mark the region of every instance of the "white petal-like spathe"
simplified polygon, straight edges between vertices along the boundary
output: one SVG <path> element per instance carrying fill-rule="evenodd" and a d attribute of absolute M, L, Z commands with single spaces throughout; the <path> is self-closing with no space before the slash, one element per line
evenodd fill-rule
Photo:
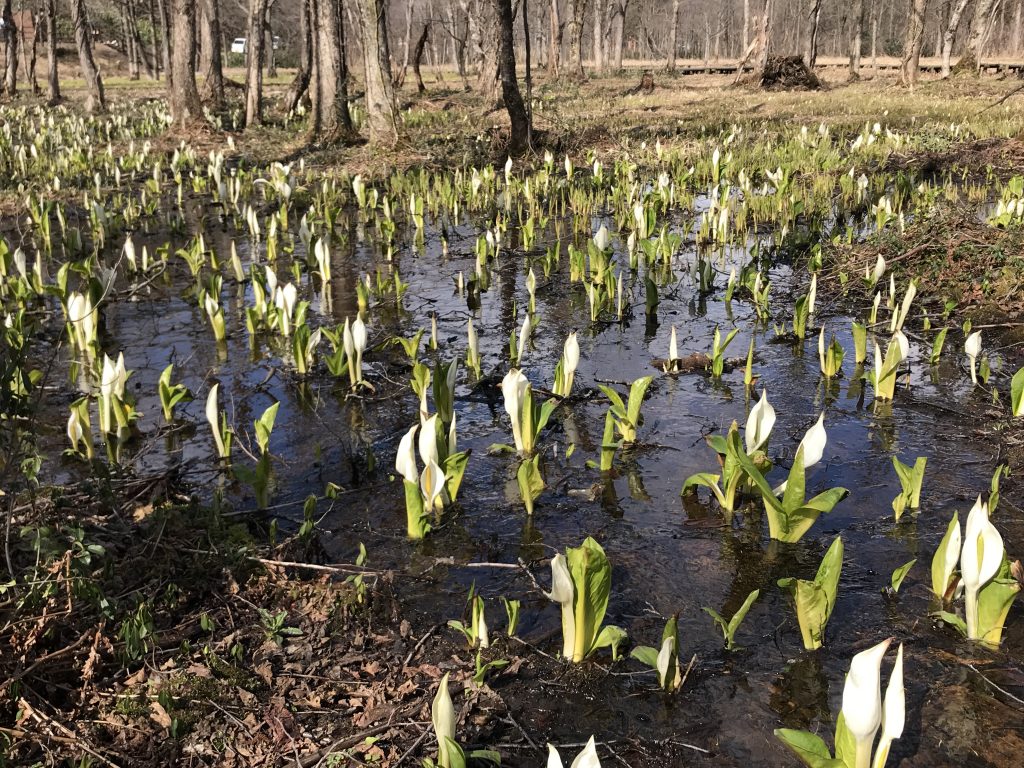
<path fill-rule="evenodd" d="M 367 342 L 367 329 L 361 317 L 357 316 L 351 327 L 353 343 L 356 351 L 361 354 L 365 349 Z"/>
<path fill-rule="evenodd" d="M 576 332 L 574 330 L 567 338 L 564 344 L 563 351 L 563 356 L 565 360 L 564 372 L 567 376 L 576 371 L 580 357 L 580 349 Z"/>
<path fill-rule="evenodd" d="M 656 666 L 659 682 L 664 687 L 666 687 L 666 675 L 668 674 L 669 666 L 675 653 L 675 638 L 670 636 L 664 639 L 656 660 Z M 676 681 L 667 681 L 674 687 Z"/>
<path fill-rule="evenodd" d="M 419 425 L 414 425 L 401 439 L 396 457 L 396 470 L 407 482 L 417 483 L 419 478 L 419 472 L 417 468 L 416 459 L 414 451 L 414 439 Z"/>
<path fill-rule="evenodd" d="M 768 401 L 765 387 L 758 402 L 751 411 L 746 423 L 745 436 L 745 442 L 747 453 L 752 453 L 762 447 L 768 440 L 776 419 L 776 414 L 774 409 Z"/>
<path fill-rule="evenodd" d="M 548 750 L 548 756 L 546 768 L 564 768 L 564 765 L 556 748 L 549 743 L 547 744 Z"/>
<path fill-rule="evenodd" d="M 901 643 L 898 649 L 896 660 L 886 689 L 883 706 L 882 740 L 893 740 L 901 737 L 905 723 L 905 698 L 903 672 L 903 644 Z"/>
<path fill-rule="evenodd" d="M 423 427 L 419 434 L 418 445 L 419 454 L 422 461 L 425 466 L 438 461 L 437 438 L 437 422 L 438 418 L 437 414 L 433 414 L 423 422 Z"/>
<path fill-rule="evenodd" d="M 572 763 L 570 768 L 600 768 L 600 764 L 597 753 L 595 741 L 593 736 L 591 736 L 586 746 L 577 756 Z"/>
<path fill-rule="evenodd" d="M 979 496 L 967 519 L 963 545 L 960 561 L 965 590 L 976 592 L 993 578 L 1001 566 L 1004 553 L 1004 547 L 1001 536 L 989 518 L 987 506 Z"/>
<path fill-rule="evenodd" d="M 893 341 L 899 345 L 900 355 L 901 355 L 900 359 L 905 360 L 909 355 L 909 341 L 905 334 L 898 329 L 893 336 Z"/>
<path fill-rule="evenodd" d="M 968 336 L 965 342 L 965 352 L 970 358 L 974 359 L 980 354 L 982 345 L 981 334 L 980 330 L 972 333 Z"/>
<path fill-rule="evenodd" d="M 609 233 L 606 226 L 602 225 L 601 226 L 593 238 L 594 243 L 599 250 L 604 251 L 608 249 L 610 242 Z"/>
<path fill-rule="evenodd" d="M 671 331 L 669 347 L 669 361 L 673 361 L 678 359 L 677 331 L 675 326 L 672 326 Z"/>
<path fill-rule="evenodd" d="M 810 467 L 819 462 L 823 456 L 824 451 L 827 441 L 827 435 L 823 424 L 824 412 L 822 412 L 817 421 L 806 433 L 797 449 L 803 448 L 803 460 L 805 469 Z"/>
<path fill-rule="evenodd" d="M 424 504 L 427 509 L 433 508 L 442 494 L 444 487 L 444 480 L 445 476 L 443 471 L 436 461 L 432 461 L 425 466 L 423 471 L 420 475 L 420 488 L 424 498 Z"/>
<path fill-rule="evenodd" d="M 219 383 L 214 383 L 209 392 L 205 408 L 205 413 L 207 420 L 215 432 L 219 432 L 218 419 L 218 405 Z"/>
<path fill-rule="evenodd" d="M 523 401 L 529 382 L 525 375 L 517 369 L 511 369 L 502 380 L 502 390 L 505 409 L 511 419 L 514 440 L 516 449 L 520 451 L 523 450 L 521 423 L 521 412 Z"/>
<path fill-rule="evenodd" d="M 561 608 L 563 639 L 563 657 L 568 658 L 572 657 L 575 645 L 575 619 L 573 611 L 573 603 L 575 595 L 575 587 L 564 555 L 558 553 L 551 559 L 552 587 L 550 592 L 545 594 L 549 599 L 560 604 Z"/>
<path fill-rule="evenodd" d="M 865 741 L 870 744 L 881 722 L 880 666 L 883 657 L 891 641 L 891 637 L 873 647 L 859 653 L 853 657 L 845 682 L 842 701 L 842 712 L 847 726 L 858 742 Z"/>
<path fill-rule="evenodd" d="M 455 740 L 455 733 L 456 715 L 451 697 L 448 688 L 448 672 L 442 678 L 431 706 L 431 715 L 439 750 L 439 763 L 448 764 L 445 739 Z"/>

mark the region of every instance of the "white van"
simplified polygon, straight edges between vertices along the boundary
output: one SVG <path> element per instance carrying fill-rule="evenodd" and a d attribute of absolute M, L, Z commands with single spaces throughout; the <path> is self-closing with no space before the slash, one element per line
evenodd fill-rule
<path fill-rule="evenodd" d="M 246 52 L 246 38 L 235 38 L 232 43 L 230 49 L 231 53 L 236 53 L 241 54 Z"/>

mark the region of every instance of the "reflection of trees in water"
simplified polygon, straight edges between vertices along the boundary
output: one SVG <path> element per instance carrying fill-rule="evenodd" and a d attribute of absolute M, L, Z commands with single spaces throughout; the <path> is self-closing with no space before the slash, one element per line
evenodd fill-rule
<path fill-rule="evenodd" d="M 827 678 L 822 667 L 820 653 L 806 652 L 786 667 L 771 688 L 770 703 L 772 709 L 778 713 L 783 727 L 799 729 L 809 729 L 814 722 L 831 723 Z"/>

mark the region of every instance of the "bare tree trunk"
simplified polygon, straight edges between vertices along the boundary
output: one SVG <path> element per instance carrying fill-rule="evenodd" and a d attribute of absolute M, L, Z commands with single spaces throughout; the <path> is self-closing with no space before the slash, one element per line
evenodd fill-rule
<path fill-rule="evenodd" d="M 666 71 L 670 72 L 674 72 L 675 68 L 675 64 L 678 47 L 678 30 L 679 10 L 680 0 L 673 0 L 672 7 L 671 30 L 669 40 L 666 64 Z"/>
<path fill-rule="evenodd" d="M 950 75 L 951 67 L 951 58 L 954 41 L 964 12 L 970 0 L 957 0 L 950 13 L 949 18 L 942 35 L 941 66 L 941 74 L 944 79 Z"/>
<path fill-rule="evenodd" d="M 614 71 L 618 72 L 622 70 L 624 39 L 625 16 L 628 0 L 614 0 L 611 23 L 613 67 Z"/>
<path fill-rule="evenodd" d="M 873 77 L 877 77 L 878 71 L 877 48 L 877 35 L 879 20 L 877 10 L 872 16 L 871 45 L 872 72 Z"/>
<path fill-rule="evenodd" d="M 849 80 L 859 80 L 860 72 L 863 26 L 864 20 L 864 0 L 853 0 L 850 22 L 849 47 Z"/>
<path fill-rule="evenodd" d="M 742 51 L 745 52 L 748 47 L 749 43 L 750 13 L 750 9 L 749 0 L 743 0 L 743 26 L 741 39 L 742 41 Z"/>
<path fill-rule="evenodd" d="M 806 50 L 805 48 L 804 57 L 809 68 L 814 69 L 816 62 L 818 50 L 818 34 L 821 12 L 822 0 L 811 0 L 810 7 L 808 13 L 808 24 L 809 28 L 808 32 Z"/>
<path fill-rule="evenodd" d="M 124 51 L 126 55 L 128 64 L 129 76 L 130 80 L 138 80 L 140 76 L 140 71 L 138 55 L 135 49 L 135 42 L 132 35 L 129 20 L 129 1 L 125 0 L 119 4 L 119 12 Z"/>
<path fill-rule="evenodd" d="M 180 126 L 202 117 L 202 107 L 196 83 L 194 63 L 196 48 L 196 0 L 170 0 L 170 8 L 172 20 L 171 33 L 171 65 L 169 82 L 169 100 L 173 122 Z"/>
<path fill-rule="evenodd" d="M 95 114 L 106 112 L 106 104 L 101 75 L 96 66 L 93 58 L 92 49 L 91 29 L 89 24 L 85 0 L 71 0 L 71 11 L 82 76 L 85 82 L 87 96 L 84 104 L 86 113 Z M 51 63 L 51 67 L 56 67 L 55 63 Z M 55 44 L 51 42 L 51 46 L 55 48 Z M 54 61 L 56 56 L 54 51 Z"/>
<path fill-rule="evenodd" d="M 772 48 L 772 20 L 774 0 L 765 0 L 765 4 L 761 22 L 761 28 L 759 34 L 759 51 L 755 69 L 759 73 L 764 71 L 768 57 Z"/>
<path fill-rule="evenodd" d="M 559 5 L 559 0 L 551 0 L 550 13 L 550 36 L 549 41 L 550 49 L 548 61 L 548 72 L 550 77 L 554 78 L 559 76 L 560 58 L 560 53 L 562 41 L 563 27 L 560 20 Z"/>
<path fill-rule="evenodd" d="M 1011 50 L 1013 54 L 1018 55 L 1021 49 L 1022 15 L 1024 15 L 1024 0 L 1018 0 L 1015 6 L 1013 21 L 1013 30 L 1012 35 Z"/>
<path fill-rule="evenodd" d="M 359 14 L 362 33 L 368 129 L 370 144 L 392 144 L 397 141 L 398 125 L 390 69 L 390 57 L 387 32 L 386 0 L 357 0 L 356 4 Z"/>
<path fill-rule="evenodd" d="M 269 0 L 266 10 L 264 24 L 265 46 L 265 60 L 267 73 L 267 77 L 272 78 L 277 77 L 276 49 L 274 43 L 274 39 L 272 21 L 272 10 L 275 0 Z"/>
<path fill-rule="evenodd" d="M 344 21 L 339 0 L 310 0 L 311 37 L 313 44 L 311 59 L 313 75 L 311 92 L 312 110 L 312 127 L 314 135 L 329 141 L 350 140 L 355 133 L 348 107 L 348 70 L 347 66 Z"/>
<path fill-rule="evenodd" d="M 152 38 L 152 52 L 151 52 L 156 79 L 159 79 L 162 69 L 166 72 L 166 68 L 160 57 L 160 37 L 156 11 L 156 0 L 149 0 L 148 5 L 148 13 Z"/>
<path fill-rule="evenodd" d="M 403 61 L 398 75 L 395 79 L 395 83 L 398 88 L 403 87 L 410 61 L 412 34 L 413 11 L 414 7 L 412 0 L 406 0 L 406 6 L 405 29 L 403 39 Z"/>
<path fill-rule="evenodd" d="M 161 37 L 163 68 L 168 82 L 172 80 L 173 74 L 171 63 L 170 21 L 168 13 L 168 0 L 157 0 L 157 8 L 160 19 Z"/>
<path fill-rule="evenodd" d="M 421 63 L 426 45 L 429 37 L 431 24 L 429 19 L 424 25 L 421 34 L 416 43 L 414 50 L 412 61 L 412 66 L 417 84 L 417 92 L 421 94 L 425 92 L 426 88 L 421 73 Z"/>
<path fill-rule="evenodd" d="M 976 0 L 970 35 L 968 39 L 963 61 L 958 64 L 958 69 L 964 70 L 969 66 L 976 74 L 979 70 L 983 53 L 992 25 L 997 3 L 993 0 Z"/>
<path fill-rule="evenodd" d="M 207 58 L 207 64 L 204 79 L 204 86 L 205 92 L 214 109 L 222 108 L 224 101 L 224 85 L 219 0 L 202 0 L 202 15 L 203 45 L 206 50 Z"/>
<path fill-rule="evenodd" d="M 17 86 L 17 79 L 19 36 L 18 29 L 15 23 L 12 10 L 12 0 L 4 0 L 2 12 L 3 29 L 6 49 L 6 63 L 4 79 L 4 91 L 11 97 L 16 96 Z"/>
<path fill-rule="evenodd" d="M 246 42 L 246 93 L 245 128 L 262 122 L 262 91 L 265 39 L 263 31 L 267 0 L 250 0 L 249 7 L 248 30 Z"/>
<path fill-rule="evenodd" d="M 903 58 L 901 64 L 900 82 L 907 87 L 912 87 L 916 84 L 919 73 L 919 64 L 923 40 L 925 16 L 928 0 L 910 0 L 910 14 L 904 46 Z"/>
<path fill-rule="evenodd" d="M 492 0 L 498 25 L 497 31 L 499 36 L 498 57 L 503 100 L 510 119 L 509 151 L 513 154 L 521 154 L 529 145 L 529 120 L 517 81 L 514 45 L 514 21 L 511 0 Z"/>
<path fill-rule="evenodd" d="M 313 0 L 300 0 L 299 19 L 299 42 L 300 46 L 297 71 L 285 98 L 286 111 L 290 113 L 296 110 L 309 89 L 313 65 L 314 30 L 319 28 L 318 22 L 314 22 L 311 18 Z"/>
<path fill-rule="evenodd" d="M 605 15 L 604 10 L 605 0 L 592 0 L 594 12 L 593 23 L 593 51 L 594 67 L 596 72 L 602 72 L 605 68 L 604 45 L 605 30 L 604 25 L 604 19 Z"/>
<path fill-rule="evenodd" d="M 46 24 L 48 65 L 47 69 L 48 103 L 55 106 L 61 99 L 57 54 L 56 0 L 46 0 Z"/>
<path fill-rule="evenodd" d="M 583 66 L 583 38 L 585 14 L 588 0 L 568 0 L 569 54 L 569 63 L 567 75 L 571 79 L 582 81 L 586 78 Z"/>

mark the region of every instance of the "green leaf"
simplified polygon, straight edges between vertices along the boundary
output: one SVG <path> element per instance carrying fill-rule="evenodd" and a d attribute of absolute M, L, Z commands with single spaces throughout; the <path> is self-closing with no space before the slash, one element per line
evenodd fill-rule
<path fill-rule="evenodd" d="M 540 455 L 536 454 L 532 458 L 522 461 L 517 471 L 517 481 L 522 499 L 528 515 L 533 515 L 534 502 L 545 488 L 545 484 L 539 468 Z"/>
<path fill-rule="evenodd" d="M 891 579 L 891 587 L 894 592 L 898 592 L 901 585 L 907 575 L 913 566 L 918 560 L 914 559 L 895 569 L 892 574 Z"/>
<path fill-rule="evenodd" d="M 582 661 L 593 649 L 609 602 L 611 582 L 611 567 L 602 547 L 589 536 L 580 547 L 566 549 L 566 558 L 575 589 L 573 604 L 576 634 L 576 646 L 573 653 L 573 662 Z"/>
<path fill-rule="evenodd" d="M 978 592 L 978 626 L 982 641 L 993 646 L 998 646 L 1001 642 L 1002 633 L 1009 610 L 1021 589 L 1021 585 L 1010 576 L 1010 567 L 1005 555 L 1000 570 L 995 578 Z"/>
<path fill-rule="evenodd" d="M 946 623 L 952 626 L 960 632 L 965 637 L 967 637 L 968 631 L 966 623 L 958 615 L 945 611 L 940 611 L 937 615 Z"/>
<path fill-rule="evenodd" d="M 611 648 L 612 652 L 613 661 L 618 660 L 618 649 L 627 638 L 628 636 L 625 630 L 613 625 L 605 625 L 601 630 L 591 650 L 595 650 L 606 647 Z"/>
<path fill-rule="evenodd" d="M 448 456 L 443 463 L 442 469 L 445 475 L 445 489 L 450 500 L 455 501 L 464 476 L 465 471 L 472 449 L 460 452 Z"/>
<path fill-rule="evenodd" d="M 1014 374 L 1011 380 L 1010 393 L 1011 391 L 1011 412 L 1014 417 L 1019 417 L 1024 416 L 1024 366 Z"/>
<path fill-rule="evenodd" d="M 267 408 L 254 424 L 256 435 L 256 439 L 262 453 L 266 453 L 278 410 L 281 402 L 277 401 Z"/>
<path fill-rule="evenodd" d="M 945 573 L 945 566 L 947 551 L 955 533 L 959 533 L 958 513 L 955 511 L 938 548 L 933 556 L 931 568 L 932 591 L 939 600 L 945 600 L 954 577 Z M 957 536 L 958 543 L 961 537 Z"/>
<path fill-rule="evenodd" d="M 631 384 L 630 389 L 628 406 L 626 415 L 629 421 L 635 426 L 639 426 L 639 421 L 641 408 L 646 392 L 653 380 L 653 376 L 647 376 L 636 380 Z"/>
<path fill-rule="evenodd" d="M 930 355 L 930 362 L 933 366 L 938 364 L 945 342 L 948 331 L 948 328 L 942 328 L 938 333 L 934 339 Z"/>
<path fill-rule="evenodd" d="M 659 651 L 653 647 L 645 646 L 639 646 L 632 649 L 630 656 L 645 665 L 653 669 L 657 669 L 657 659 Z"/>
<path fill-rule="evenodd" d="M 814 581 L 791 578 L 779 579 L 779 586 L 789 590 L 794 599 L 798 621 L 804 646 L 808 650 L 816 650 L 822 646 L 826 626 L 835 604 L 842 564 L 843 548 L 841 537 L 837 537 L 829 548 L 820 565 Z"/>
<path fill-rule="evenodd" d="M 755 589 L 749 594 L 744 602 L 729 621 L 728 626 L 729 637 L 733 638 L 740 625 L 759 596 L 759 589 Z"/>
<path fill-rule="evenodd" d="M 626 407 L 621 395 L 616 391 L 607 385 L 599 384 L 598 387 L 611 402 L 611 409 L 617 418 L 622 419 L 627 418 Z"/>
<path fill-rule="evenodd" d="M 810 768 L 826 768 L 833 762 L 831 754 L 824 740 L 820 737 L 809 732 L 783 728 L 774 730 L 775 736 L 797 757 Z"/>
<path fill-rule="evenodd" d="M 804 503 L 806 488 L 805 482 L 806 474 L 804 463 L 804 449 L 801 445 L 794 458 L 782 500 L 782 506 L 787 512 L 797 510 Z"/>

